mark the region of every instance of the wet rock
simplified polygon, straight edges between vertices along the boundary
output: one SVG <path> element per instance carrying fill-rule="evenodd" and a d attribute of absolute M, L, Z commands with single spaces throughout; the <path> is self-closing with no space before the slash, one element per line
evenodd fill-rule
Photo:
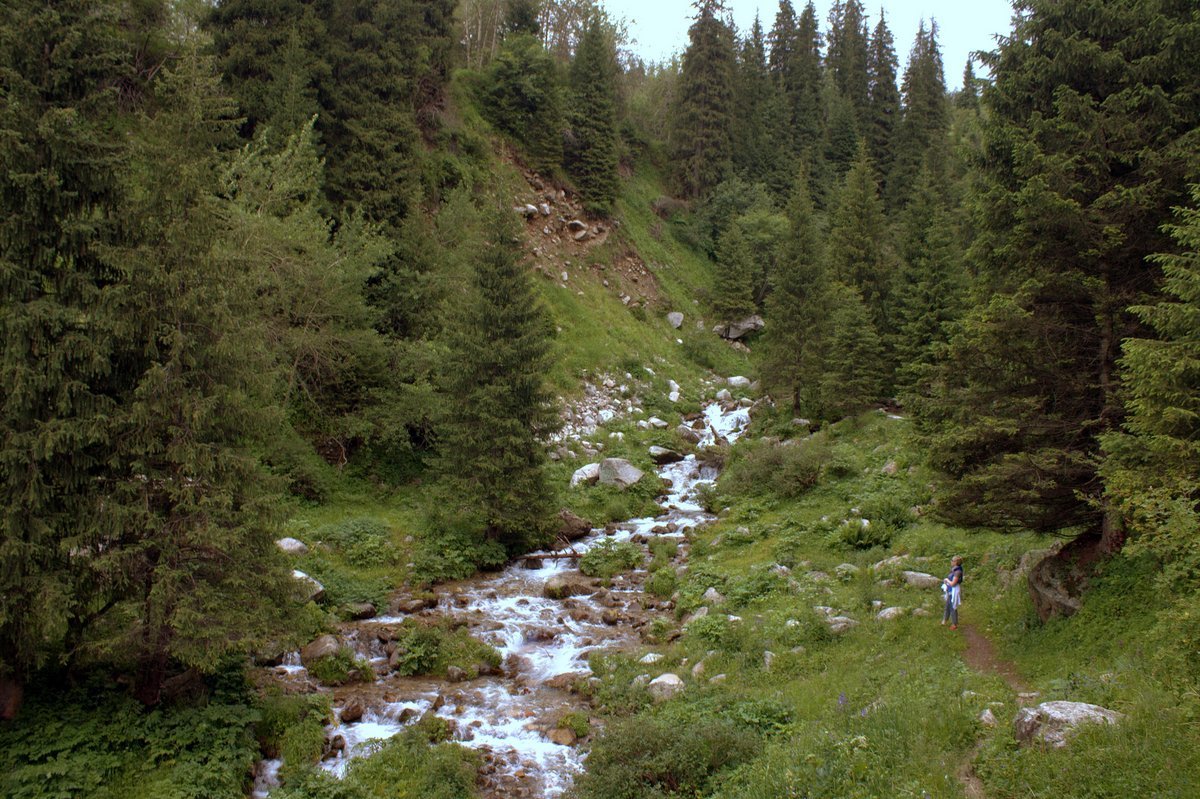
<path fill-rule="evenodd" d="M 276 546 L 286 554 L 291 555 L 304 555 L 309 551 L 307 545 L 297 539 L 290 537 L 285 537 L 276 541 Z"/>
<path fill-rule="evenodd" d="M 611 608 L 605 608 L 601 614 L 601 619 L 604 624 L 610 626 L 617 626 L 624 618 L 620 612 Z"/>
<path fill-rule="evenodd" d="M 931 589 L 938 588 L 942 583 L 941 579 L 930 574 L 912 571 L 902 571 L 901 576 L 905 583 L 910 586 L 923 589 Z"/>
<path fill-rule="evenodd" d="M 522 562 L 523 568 L 530 570 L 541 570 L 545 565 L 543 560 L 539 558 L 527 558 Z"/>
<path fill-rule="evenodd" d="M 339 720 L 344 724 L 356 723 L 362 719 L 366 709 L 365 705 L 361 697 L 352 697 L 343 706 L 339 713 Z"/>
<path fill-rule="evenodd" d="M 582 595 L 591 593 L 591 586 L 589 581 L 581 574 L 577 572 L 555 574 L 548 579 L 543 588 L 543 596 L 552 599 L 563 599 L 571 596 Z"/>
<path fill-rule="evenodd" d="M 582 484 L 593 484 L 599 479 L 600 473 L 600 463 L 591 463 L 579 468 L 573 473 L 570 484 L 573 488 Z"/>
<path fill-rule="evenodd" d="M 703 439 L 703 433 L 685 424 L 681 424 L 676 429 L 677 435 L 683 440 L 692 444 L 699 444 Z"/>
<path fill-rule="evenodd" d="M 1019 742 L 1029 744 L 1040 741 L 1054 748 L 1061 748 L 1066 746 L 1070 737 L 1080 726 L 1088 724 L 1115 724 L 1123 718 L 1122 714 L 1094 704 L 1064 701 L 1054 701 L 1040 704 L 1035 708 L 1024 708 L 1019 711 L 1014 721 L 1014 735 Z"/>
<path fill-rule="evenodd" d="M 566 728 L 554 728 L 547 736 L 552 743 L 562 746 L 574 746 L 578 739 L 574 731 Z"/>
<path fill-rule="evenodd" d="M 454 665 L 447 667 L 446 676 L 448 681 L 452 682 L 462 682 L 467 680 L 469 676 L 467 672 L 462 668 Z"/>
<path fill-rule="evenodd" d="M 377 615 L 377 610 L 374 604 L 370 603 L 350 603 L 345 606 L 346 613 L 349 618 L 355 620 L 361 620 L 373 618 Z"/>
<path fill-rule="evenodd" d="M 569 692 L 576 692 L 580 683 L 587 681 L 588 675 L 576 672 L 570 672 L 558 675 L 547 680 L 543 683 L 546 687 L 557 690 Z"/>
<path fill-rule="evenodd" d="M 664 465 L 677 462 L 682 460 L 683 456 L 676 452 L 660 446 L 652 446 L 647 450 L 651 458 L 657 465 Z"/>
<path fill-rule="evenodd" d="M 301 649 L 301 662 L 306 667 L 317 660 L 337 654 L 340 648 L 340 643 L 335 636 L 327 634 L 319 637 Z"/>
<path fill-rule="evenodd" d="M 557 631 L 550 628 L 542 627 L 535 627 L 524 630 L 524 640 L 527 642 L 533 642 L 540 643 L 552 641 L 557 637 Z"/>
<path fill-rule="evenodd" d="M 684 688 L 684 683 L 678 675 L 671 673 L 665 673 L 650 681 L 647 687 L 652 698 L 657 702 L 662 702 L 670 699 L 682 692 Z"/>
<path fill-rule="evenodd" d="M 335 758 L 346 749 L 346 742 L 345 737 L 339 734 L 334 736 L 326 742 L 326 747 L 322 759 L 326 760 Z"/>
<path fill-rule="evenodd" d="M 593 526 L 590 521 L 582 518 L 566 508 L 559 511 L 559 535 L 569 541 L 575 541 L 583 538 L 590 534 Z"/>
<path fill-rule="evenodd" d="M 623 489 L 635 484 L 642 479 L 645 473 L 624 459 L 609 458 L 603 460 L 599 465 L 599 483 L 603 485 L 611 485 Z"/>

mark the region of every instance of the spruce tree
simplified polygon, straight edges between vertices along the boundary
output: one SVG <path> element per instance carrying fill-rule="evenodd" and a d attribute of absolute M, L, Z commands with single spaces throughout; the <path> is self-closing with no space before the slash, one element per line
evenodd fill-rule
<path fill-rule="evenodd" d="M 775 396 L 790 398 L 794 413 L 817 415 L 819 409 L 819 386 L 824 367 L 831 307 L 830 284 L 820 232 L 809 193 L 807 175 L 801 169 L 794 182 L 794 190 L 787 209 L 789 234 L 772 279 L 772 290 L 767 302 L 764 344 L 763 383 Z"/>
<path fill-rule="evenodd" d="M 856 289 L 836 281 L 831 287 L 829 295 L 830 313 L 828 340 L 818 391 L 819 403 L 823 417 L 834 419 L 859 413 L 880 399 L 884 390 L 885 371 L 883 347 L 867 306 Z"/>
<path fill-rule="evenodd" d="M 741 177 L 750 182 L 769 182 L 790 155 L 789 148 L 778 141 L 771 133 L 772 116 L 776 111 L 777 93 L 768 67 L 763 29 L 757 16 L 753 26 L 742 44 L 737 65 L 734 125 L 734 140 L 736 144 L 733 154 L 734 168 Z"/>
<path fill-rule="evenodd" d="M 975 75 L 972 58 L 968 58 L 965 65 L 962 80 L 962 87 L 955 97 L 955 104 L 957 108 L 977 113 L 979 109 L 979 82 Z"/>
<path fill-rule="evenodd" d="M 1109 551 L 1123 544 L 1119 520 L 1106 513 L 1096 469 L 1098 436 L 1117 427 L 1125 409 L 1116 362 L 1120 341 L 1143 332 L 1142 321 L 1127 311 L 1155 284 L 1155 270 L 1145 262 L 1147 255 L 1172 249 L 1159 227 L 1200 167 L 1195 141 L 1200 121 L 1200 108 L 1190 99 L 1200 92 L 1200 50 L 1178 47 L 1179 37 L 1194 35 L 1197 24 L 1189 3 L 1096 2 L 1062 3 L 1034 0 L 988 63 L 994 81 L 983 95 L 990 111 L 984 118 L 985 149 L 975 210 L 977 237 L 972 253 L 984 282 L 978 307 L 965 316 L 924 388 L 922 422 L 933 457 L 958 479 L 947 509 L 994 526 L 1019 526 L 1048 531 L 1098 531 Z"/>
<path fill-rule="evenodd" d="M 790 93 L 793 70 L 793 63 L 796 56 L 797 40 L 797 20 L 794 8 L 790 0 L 781 0 L 768 39 L 770 51 L 769 60 L 769 69 L 778 86 L 784 91 Z"/>
<path fill-rule="evenodd" d="M 1162 298 L 1153 305 L 1138 305 L 1131 309 L 1156 337 L 1142 336 L 1125 340 L 1120 363 L 1127 399 L 1124 429 L 1111 431 L 1103 437 L 1104 457 L 1102 468 L 1107 500 L 1119 511 L 1136 547 L 1154 553 L 1163 565 L 1168 587 L 1193 586 L 1200 567 L 1196 530 L 1200 516 L 1195 489 L 1200 483 L 1200 186 L 1191 187 L 1192 205 L 1176 210 L 1176 223 L 1167 228 L 1178 245 L 1178 251 L 1154 256 L 1164 273 Z"/>
<path fill-rule="evenodd" d="M 530 282 L 528 271 L 517 258 L 518 240 L 509 216 L 497 210 L 488 223 L 491 240 L 477 258 L 468 297 L 447 330 L 448 352 L 441 380 L 441 397 L 447 411 L 438 444 L 444 476 L 458 491 L 456 501 L 484 539 L 500 543 L 511 555 L 547 544 L 549 539 L 552 494 L 544 473 L 545 453 L 543 442 L 560 424 L 545 378 L 551 363 L 552 325 Z"/>
<path fill-rule="evenodd" d="M 890 171 L 893 158 L 893 135 L 900 111 L 900 96 L 897 84 L 897 71 L 898 63 L 892 35 L 886 24 L 882 8 L 879 20 L 870 39 L 868 55 L 868 108 L 865 118 L 863 133 L 868 143 L 868 151 L 880 175 L 886 176 Z"/>
<path fill-rule="evenodd" d="M 676 102 L 672 143 L 675 180 L 682 194 L 690 199 L 705 196 L 724 178 L 731 164 L 733 153 L 735 44 L 733 32 L 719 16 L 724 10 L 721 0 L 701 0 L 695 20 L 689 30 L 689 45 L 684 55 Z"/>
<path fill-rule="evenodd" d="M 103 579 L 80 552 L 98 551 L 106 532 L 98 520 L 109 454 L 117 432 L 111 420 L 129 383 L 123 372 L 128 353 L 123 271 L 110 254 L 129 239 L 122 217 L 127 201 L 128 143 L 116 125 L 122 91 L 132 104 L 143 101 L 146 87 L 134 69 L 134 48 L 125 33 L 121 4 L 80 0 L 53 5 L 23 0 L 0 6 L 0 226 L 0 413 L 0 507 L 0 678 L 22 684 L 34 670 L 63 656 L 97 607 Z"/>
<path fill-rule="evenodd" d="M 754 274 L 757 270 L 752 252 L 740 227 L 734 224 L 723 233 L 717 246 L 716 275 L 713 292 L 713 309 L 718 318 L 724 321 L 733 321 L 745 318 L 756 310 L 753 295 Z"/>
<path fill-rule="evenodd" d="M 829 19 L 829 38 L 827 58 L 827 67 L 839 92 L 849 100 L 860 123 L 866 122 L 869 102 L 869 77 L 868 72 L 869 52 L 867 23 L 862 3 L 858 0 L 835 0 L 831 7 Z"/>
<path fill-rule="evenodd" d="M 557 66 L 538 38 L 526 32 L 513 32 L 506 37 L 499 55 L 489 65 L 486 82 L 482 88 L 485 111 L 493 124 L 521 145 L 530 167 L 540 172 L 551 173 L 561 164 L 563 158 L 562 137 L 564 113 Z"/>
<path fill-rule="evenodd" d="M 887 179 L 889 208 L 897 209 L 903 206 L 923 166 L 929 166 L 936 179 L 945 175 L 940 168 L 944 160 L 940 154 L 945 146 L 949 120 L 949 107 L 946 93 L 943 64 L 937 39 L 937 23 L 932 23 L 927 31 L 923 22 L 915 39 L 903 80 L 903 110 L 894 135 L 894 160 Z"/>
<path fill-rule="evenodd" d="M 615 42 L 611 25 L 598 13 L 590 19 L 585 28 L 570 69 L 569 82 L 571 88 L 570 141 L 565 154 L 565 162 L 569 172 L 575 179 L 586 204 L 592 211 L 605 212 L 610 208 L 618 192 L 617 117 L 619 67 L 616 60 Z"/>

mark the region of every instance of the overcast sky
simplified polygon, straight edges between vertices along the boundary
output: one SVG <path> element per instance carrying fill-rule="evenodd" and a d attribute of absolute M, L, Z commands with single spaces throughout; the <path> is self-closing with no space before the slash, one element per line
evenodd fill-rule
<path fill-rule="evenodd" d="M 995 47 L 995 34 L 1008 34 L 1011 29 L 1011 7 L 1008 0 L 882 0 L 865 0 L 870 28 L 874 28 L 882 4 L 893 37 L 902 72 L 921 19 L 936 18 L 948 86 L 958 89 L 968 53 L 974 50 L 989 50 Z M 600 0 L 613 17 L 627 19 L 631 36 L 637 39 L 632 49 L 646 61 L 666 60 L 673 52 L 682 52 L 687 43 L 687 32 L 693 12 L 692 0 Z M 778 0 L 725 0 L 741 33 L 750 30 L 757 11 L 765 31 L 769 31 L 778 8 Z M 815 4 L 821 23 L 822 33 L 826 30 L 830 0 L 816 0 Z M 798 14 L 807 0 L 792 0 Z"/>

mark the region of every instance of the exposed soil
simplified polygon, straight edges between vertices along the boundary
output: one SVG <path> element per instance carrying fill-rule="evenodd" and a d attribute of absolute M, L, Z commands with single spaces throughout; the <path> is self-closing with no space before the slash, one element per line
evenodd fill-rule
<path fill-rule="evenodd" d="M 963 653 L 963 660 L 974 670 L 981 673 L 999 675 L 1014 694 L 1026 693 L 1028 688 L 1020 676 L 1014 663 L 999 657 L 990 639 L 973 625 L 964 624 L 959 626 L 958 631 L 962 634 L 966 647 Z M 956 776 L 963 788 L 965 796 L 969 799 L 987 799 L 983 783 L 974 772 L 974 763 L 980 752 L 982 746 L 977 744 L 957 771 Z"/>

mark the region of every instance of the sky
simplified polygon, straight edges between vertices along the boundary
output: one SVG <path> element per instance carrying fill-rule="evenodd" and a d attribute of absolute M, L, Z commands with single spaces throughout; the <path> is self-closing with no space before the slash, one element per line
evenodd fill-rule
<path fill-rule="evenodd" d="M 877 24 L 880 4 L 884 10 L 888 27 L 892 32 L 902 72 L 921 19 L 933 18 L 937 20 L 948 88 L 960 88 L 962 74 L 969 51 L 994 49 L 996 34 L 1008 34 L 1011 29 L 1011 5 L 1007 0 L 865 0 L 871 30 Z M 631 49 L 646 61 L 665 61 L 673 52 L 682 52 L 687 43 L 687 32 L 693 12 L 692 0 L 600 0 L 611 16 L 626 19 L 631 36 L 636 40 Z M 778 0 L 726 0 L 726 6 L 731 11 L 740 33 L 750 30 L 757 10 L 765 31 L 769 31 L 778 8 Z M 822 31 L 826 30 L 830 0 L 815 0 Z M 798 14 L 807 0 L 792 0 Z M 982 74 L 977 63 L 975 72 Z"/>

